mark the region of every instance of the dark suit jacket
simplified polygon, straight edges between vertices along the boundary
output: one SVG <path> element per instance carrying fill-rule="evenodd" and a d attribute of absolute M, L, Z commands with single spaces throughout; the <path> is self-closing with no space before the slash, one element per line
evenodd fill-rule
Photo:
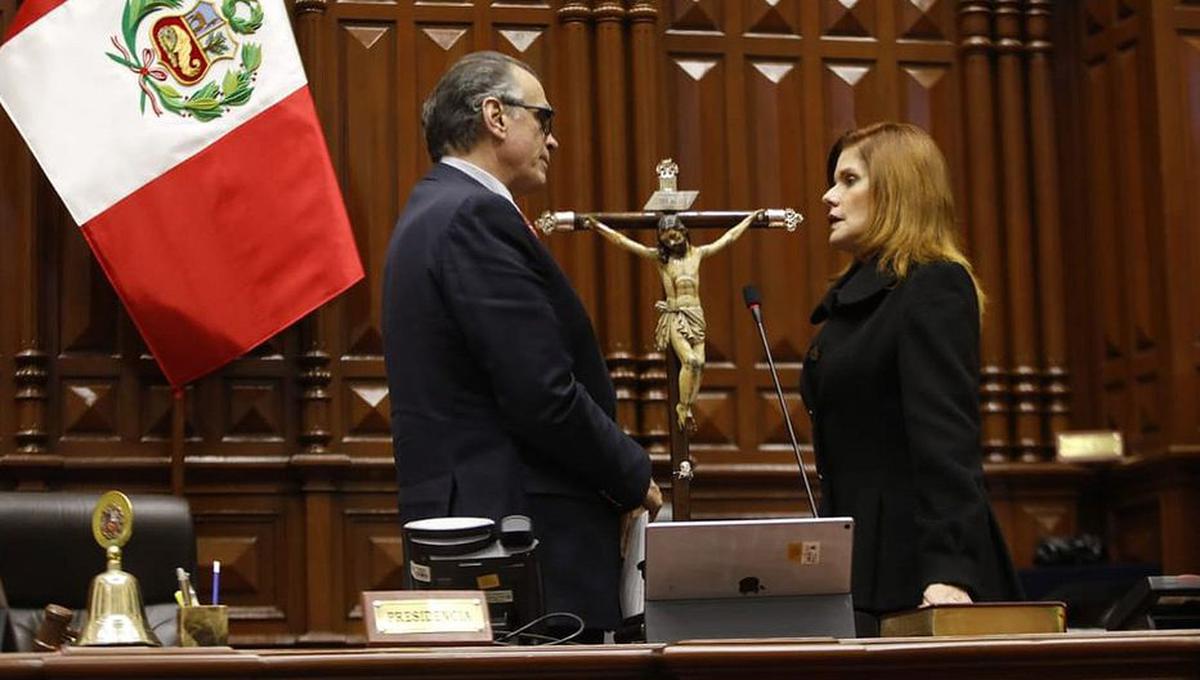
<path fill-rule="evenodd" d="M 984 485 L 979 437 L 979 319 L 976 295 L 969 274 L 959 264 L 941 262 L 915 266 L 903 282 L 878 272 L 874 259 L 855 268 L 835 284 L 811 316 L 814 324 L 825 322 L 808 350 L 800 388 L 810 414 L 821 482 L 823 514 L 856 518 L 852 578 L 855 608 L 879 612 L 918 606 L 925 586 L 939 581 L 964 587 L 976 600 L 1014 599 L 1021 597 L 1007 550 L 989 505 Z"/>
<path fill-rule="evenodd" d="M 650 479 L 648 455 L 614 421 L 615 393 L 587 313 L 564 274 L 512 204 L 458 170 L 439 162 L 414 188 L 391 238 L 384 275 L 383 330 L 402 521 L 439 516 L 501 517 L 513 513 L 530 515 L 535 523 L 548 612 L 567 610 L 583 617 L 591 628 L 613 628 L 619 621 L 619 513 L 642 503 Z"/>

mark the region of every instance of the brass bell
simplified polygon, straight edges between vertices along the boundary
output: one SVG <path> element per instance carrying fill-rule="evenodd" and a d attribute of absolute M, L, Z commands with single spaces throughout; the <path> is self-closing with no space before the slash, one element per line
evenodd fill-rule
<path fill-rule="evenodd" d="M 122 547 L 132 535 L 133 509 L 128 497 L 118 491 L 110 491 L 101 496 L 93 513 L 93 534 L 97 541 L 106 551 L 107 569 L 93 579 L 89 590 L 87 623 L 76 644 L 83 646 L 129 645 L 161 646 L 161 642 L 146 626 L 139 584 L 135 576 L 121 569 Z"/>
<path fill-rule="evenodd" d="M 126 645 L 161 646 L 161 642 L 146 626 L 139 585 L 135 576 L 121 569 L 121 549 L 111 545 L 107 550 L 107 570 L 93 578 L 89 592 L 87 624 L 77 644 L 83 646 Z"/>

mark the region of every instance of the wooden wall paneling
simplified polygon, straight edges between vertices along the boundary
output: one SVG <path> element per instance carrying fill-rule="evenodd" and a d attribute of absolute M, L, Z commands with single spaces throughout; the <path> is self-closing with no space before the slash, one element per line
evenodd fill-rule
<path fill-rule="evenodd" d="M 347 496 L 340 513 L 339 521 L 343 528 L 340 552 L 344 557 L 343 577 L 337 604 L 347 632 L 346 639 L 352 643 L 361 642 L 365 636 L 360 594 L 365 591 L 402 590 L 405 586 L 403 539 L 395 495 L 387 492 L 381 493 L 358 489 L 354 496 Z"/>
<path fill-rule="evenodd" d="M 45 292 L 45 304 L 38 309 L 47 341 L 45 349 L 52 358 L 48 365 L 48 412 L 50 447 L 63 457 L 63 466 L 87 465 L 91 461 L 116 458 L 134 465 L 152 463 L 138 458 L 166 453 L 143 447 L 128 447 L 127 429 L 118 422 L 119 416 L 132 415 L 129 407 L 137 397 L 121 386 L 122 363 L 132 358 L 128 353 L 130 345 L 121 341 L 123 308 L 77 227 L 43 176 L 35 189 L 43 257 L 38 261 L 39 291 Z"/>
<path fill-rule="evenodd" d="M 1172 278 L 1171 289 L 1181 281 L 1181 274 L 1192 284 L 1192 295 L 1169 295 L 1170 316 L 1185 332 L 1174 332 L 1177 343 L 1173 348 L 1174 375 L 1171 390 L 1174 407 L 1173 438 L 1193 445 L 1200 441 L 1200 296 L 1195 295 L 1195 281 L 1185 273 L 1190 269 L 1189 264 L 1200 261 L 1200 238 L 1195 225 L 1200 225 L 1200 192 L 1187 190 L 1200 185 L 1200 7 L 1176 8 L 1176 37 L 1177 70 L 1175 76 L 1179 106 L 1169 109 L 1185 121 L 1186 145 L 1181 148 L 1184 172 L 1173 176 L 1180 178 L 1164 207 L 1169 220 L 1167 252 L 1184 254 L 1172 259 L 1172 269 L 1177 275 Z M 1178 169 L 1179 159 L 1164 153 L 1166 175 Z M 1173 119 L 1165 118 L 1160 129 L 1172 129 Z M 1159 143 L 1170 149 L 1178 148 L 1166 144 L 1165 134 Z"/>
<path fill-rule="evenodd" d="M 1043 462 L 1015 462 L 987 465 L 987 473 L 989 497 L 1015 566 L 1020 569 L 1032 567 L 1036 546 L 1041 539 L 1053 536 L 1074 536 L 1080 529 L 1078 510 L 1080 498 L 1093 481 L 1095 473 L 1087 468 Z"/>
<path fill-rule="evenodd" d="M 306 553 L 305 544 L 312 532 L 299 497 L 276 485 L 268 484 L 256 491 L 244 487 L 221 491 L 219 486 L 193 490 L 189 497 L 197 538 L 197 571 L 193 579 L 201 601 L 211 601 L 211 566 L 214 558 L 222 561 L 221 600 L 230 606 L 231 640 L 234 644 L 264 646 L 295 643 L 312 624 L 311 620 L 306 624 L 306 608 L 327 607 L 328 587 L 312 590 L 306 579 L 308 570 L 322 567 L 311 562 L 312 556 Z M 331 553 L 319 556 L 320 561 L 336 567 L 337 560 Z M 253 471 L 242 468 L 242 477 L 265 475 L 269 470 Z M 230 469 L 227 465 L 217 476 L 228 475 Z"/>
<path fill-rule="evenodd" d="M 1108 507 L 1112 535 L 1113 560 L 1159 564 L 1165 574 L 1194 573 L 1200 568 L 1200 542 L 1196 538 L 1194 517 L 1200 510 L 1200 453 L 1190 451 L 1148 456 L 1130 461 L 1112 471 Z"/>
<path fill-rule="evenodd" d="M 628 7 L 630 95 L 632 99 L 630 133 L 633 146 L 630 155 L 629 175 L 633 180 L 631 204 L 639 208 L 658 186 L 655 164 L 666 154 L 666 107 L 661 103 L 666 96 L 660 51 L 660 3 L 656 0 L 631 0 Z M 638 385 L 638 438 L 654 460 L 654 477 L 665 488 L 670 485 L 669 422 L 667 392 L 667 375 L 665 357 L 654 346 L 651 330 L 655 327 L 657 315 L 652 302 L 661 298 L 661 284 L 657 276 L 644 275 L 640 271 L 636 276 L 633 346 L 637 357 Z"/>
<path fill-rule="evenodd" d="M 344 582 L 345 555 L 341 552 L 343 525 L 339 520 L 342 496 L 338 494 L 336 480 L 330 479 L 344 466 L 336 459 L 322 466 L 319 461 L 300 468 L 305 479 L 302 488 L 304 537 L 302 543 L 303 575 L 305 611 L 305 632 L 298 637 L 298 642 L 306 644 L 337 644 L 346 641 L 340 584 Z"/>
<path fill-rule="evenodd" d="M 959 27 L 963 69 L 969 188 L 968 198 L 971 256 L 983 287 L 990 300 L 983 324 L 981 343 L 981 387 L 982 441 L 985 459 L 1001 463 L 1008 458 L 1010 413 L 1007 403 L 1007 378 L 1003 367 L 1008 365 L 1005 329 L 1006 294 L 1002 265 L 1004 261 L 996 195 L 997 173 L 996 123 L 993 105 L 993 82 L 990 59 L 993 46 L 991 38 L 992 3 L 988 0 L 961 0 L 959 7 Z"/>
<path fill-rule="evenodd" d="M 1032 198 L 1034 206 L 1037 262 L 1037 293 L 1041 347 L 1040 380 L 1043 420 L 1041 430 L 1042 446 L 1041 457 L 1052 456 L 1054 435 L 1068 428 L 1070 412 L 1068 401 L 1070 393 L 1066 356 L 1067 349 L 1063 281 L 1062 233 L 1064 228 L 1060 212 L 1057 152 L 1059 146 L 1055 128 L 1055 114 L 1050 57 L 1054 48 L 1050 40 L 1052 3 L 1047 0 L 1031 0 L 1026 8 L 1027 57 L 1030 121 L 1030 144 L 1032 151 Z"/>
<path fill-rule="evenodd" d="M 307 510 L 323 520 L 329 513 L 326 474 L 342 475 L 349 464 L 385 467 L 391 465 L 390 414 L 382 357 L 381 284 L 388 239 L 408 191 L 428 165 L 417 117 L 422 97 L 417 90 L 427 76 L 419 58 L 426 57 L 432 70 L 443 57 L 443 49 L 423 31 L 409 6 L 336 3 L 322 18 L 324 38 L 317 44 L 330 43 L 331 61 L 321 70 L 330 81 L 318 95 L 330 101 L 324 106 L 331 114 L 329 142 L 366 278 L 321 311 L 320 322 L 327 352 L 331 355 L 328 402 L 331 458 L 296 461 L 311 465 L 304 473 L 308 490 L 318 495 Z M 309 349 L 303 360 L 309 371 L 304 377 L 307 391 L 319 390 L 324 378 L 320 356 Z M 335 616 L 331 610 L 324 615 L 331 626 Z"/>
<path fill-rule="evenodd" d="M 827 157 L 830 147 L 827 105 L 822 98 L 822 85 L 825 73 L 821 35 L 821 6 L 814 2 L 800 3 L 800 68 L 802 73 L 805 121 L 803 166 L 808 180 L 806 191 L 814 195 L 806 196 L 806 221 L 802 226 L 801 246 L 805 253 L 804 276 L 811 298 L 792 302 L 791 312 L 801 317 L 806 326 L 806 337 L 811 339 L 814 329 L 806 322 L 813 308 L 827 289 L 838 264 L 831 254 L 829 245 L 828 208 L 821 199 L 830 184 L 827 175 Z M 806 431 L 811 426 L 804 417 Z M 798 387 L 798 379 L 792 383 Z"/>
<path fill-rule="evenodd" d="M 1162 407 L 1168 422 L 1168 439 L 1171 448 L 1196 448 L 1200 443 L 1200 304 L 1193 265 L 1200 260 L 1200 201 L 1194 188 L 1200 185 L 1200 5 L 1157 3 L 1149 7 L 1152 41 L 1150 56 L 1154 66 L 1153 95 L 1150 100 L 1155 109 L 1156 143 L 1151 150 L 1159 159 L 1157 175 L 1149 183 L 1158 196 L 1152 203 L 1155 213 L 1152 223 L 1161 224 L 1165 291 L 1160 307 L 1165 313 L 1169 346 L 1165 349 L 1171 369 L 1163 379 L 1168 402 Z"/>
<path fill-rule="evenodd" d="M 1113 136 L 1116 155 L 1117 217 L 1122 238 L 1121 257 L 1127 264 L 1123 303 L 1128 309 L 1126 335 L 1131 354 L 1133 430 L 1129 434 L 1134 450 L 1158 448 L 1164 444 L 1160 411 L 1164 406 L 1161 381 L 1164 338 L 1157 301 L 1161 299 L 1161 254 L 1149 224 L 1151 218 L 1149 202 L 1153 201 L 1153 190 L 1146 181 L 1151 175 L 1152 160 L 1143 146 L 1143 136 L 1150 128 L 1148 117 L 1153 115 L 1153 105 L 1148 110 L 1143 105 L 1143 95 L 1151 84 L 1145 60 L 1149 42 L 1142 37 L 1117 44 L 1113 59 L 1113 102 L 1114 122 L 1121 134 Z"/>
<path fill-rule="evenodd" d="M 1001 205 L 1004 238 L 1008 334 L 1010 341 L 1009 367 L 1013 437 L 1010 450 L 1015 458 L 1024 462 L 1036 461 L 1041 448 L 1040 422 L 1036 397 L 1039 391 L 1036 382 L 1038 359 L 1036 316 L 1038 302 L 1035 297 L 1034 265 L 1035 257 L 1030 223 L 1027 144 L 1022 53 L 1020 0 L 996 0 L 995 14 L 1000 136 L 1003 196 Z"/>
<path fill-rule="evenodd" d="M 1098 311 L 1097 356 L 1101 362 L 1093 368 L 1100 377 L 1102 392 L 1100 407 L 1102 427 L 1129 433 L 1133 424 L 1126 389 L 1128 383 L 1127 366 L 1129 352 L 1123 331 L 1125 307 L 1121 302 L 1123 260 L 1120 256 L 1117 227 L 1114 217 L 1115 204 L 1112 169 L 1115 160 L 1111 146 L 1112 126 L 1110 119 L 1110 81 L 1108 56 L 1088 51 L 1083 76 L 1083 99 L 1086 103 L 1083 125 L 1086 183 L 1086 222 L 1090 224 L 1095 246 L 1092 252 L 1096 272 L 1093 305 Z"/>
<path fill-rule="evenodd" d="M 820 229 L 825 211 L 817 192 L 808 191 L 808 132 L 814 117 L 804 95 L 809 90 L 802 55 L 803 18 L 800 3 L 772 4 L 747 0 L 742 17 L 742 35 L 754 35 L 754 40 L 744 39 L 746 55 L 741 65 L 745 123 L 732 138 L 742 150 L 746 169 L 747 207 L 794 207 L 807 217 L 797 233 L 778 230 L 751 232 L 737 246 L 745 271 L 741 283 L 755 283 L 763 294 L 771 353 L 778 367 L 785 400 L 800 443 L 810 449 L 810 427 L 798 389 L 800 367 L 812 329 L 807 320 L 807 310 L 824 294 L 807 275 L 809 230 Z M 805 512 L 807 505 L 799 480 L 795 459 L 757 331 L 736 299 L 737 284 L 732 301 L 740 353 L 738 363 L 738 427 L 742 435 L 738 452 L 725 453 L 720 459 L 730 471 L 749 465 L 778 474 L 759 481 L 773 481 L 778 487 L 755 486 L 764 495 L 755 501 L 746 500 L 745 482 L 722 479 L 715 489 L 737 487 L 733 492 L 700 500 L 708 513 L 729 516 L 739 507 L 754 515 Z M 726 474 L 711 465 L 705 476 Z"/>
<path fill-rule="evenodd" d="M 631 71 L 626 62 L 628 54 L 626 31 L 627 10 L 620 1 L 601 0 L 592 11 L 595 27 L 596 52 L 594 78 L 585 72 L 583 83 L 595 82 L 594 97 L 577 99 L 585 104 L 593 101 L 598 115 L 592 126 L 596 133 L 592 138 L 596 140 L 598 205 L 605 210 L 639 210 L 643 202 L 632 195 L 630 129 L 633 124 L 629 117 L 631 88 L 626 75 Z M 602 341 L 605 355 L 617 395 L 617 420 L 625 431 L 633 435 L 639 435 L 635 336 L 648 331 L 637 326 L 636 299 L 640 275 L 647 273 L 636 256 L 605 242 L 590 233 L 587 237 L 600 252 L 601 271 L 598 285 L 603 321 Z"/>
<path fill-rule="evenodd" d="M 1084 164 L 1087 158 L 1085 81 L 1088 66 L 1085 62 L 1085 43 L 1088 31 L 1084 4 L 1073 4 L 1051 14 L 1052 32 L 1056 55 L 1051 65 L 1055 104 L 1059 112 L 1055 128 L 1059 143 L 1056 156 L 1061 171 L 1053 188 L 1061 191 L 1065 313 L 1063 318 L 1069 331 L 1066 335 L 1070 396 L 1070 426 L 1102 427 L 1101 406 L 1103 391 L 1101 376 L 1095 368 L 1102 363 L 1103 349 L 1101 323 L 1102 309 L 1096 305 L 1099 272 L 1090 263 L 1097 252 L 1095 228 L 1089 223 L 1088 192 L 1090 179 L 1089 170 Z"/>

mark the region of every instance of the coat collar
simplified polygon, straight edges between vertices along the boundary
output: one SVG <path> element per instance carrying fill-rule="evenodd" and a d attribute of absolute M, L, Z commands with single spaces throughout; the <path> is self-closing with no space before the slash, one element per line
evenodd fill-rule
<path fill-rule="evenodd" d="M 857 262 L 832 286 L 810 316 L 810 323 L 817 324 L 823 322 L 832 315 L 835 310 L 864 302 L 895 286 L 896 280 L 893 275 L 879 272 L 877 256 L 865 261 Z"/>

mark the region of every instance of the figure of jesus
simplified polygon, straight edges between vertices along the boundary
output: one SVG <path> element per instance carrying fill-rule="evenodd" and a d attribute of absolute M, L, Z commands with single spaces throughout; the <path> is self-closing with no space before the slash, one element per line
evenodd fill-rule
<path fill-rule="evenodd" d="M 670 346 L 680 361 L 679 400 L 676 406 L 676 419 L 681 430 L 695 428 L 692 406 L 699 391 L 705 360 L 706 322 L 701 304 L 699 271 L 702 259 L 718 252 L 738 239 L 764 211 L 760 210 L 752 213 L 713 242 L 699 247 L 691 244 L 687 229 L 676 214 L 664 214 L 657 224 L 657 247 L 648 246 L 629 238 L 590 216 L 584 218 L 585 226 L 597 231 L 609 241 L 642 257 L 656 261 L 664 291 L 664 299 L 654 305 L 660 314 L 655 331 L 655 345 L 660 352 Z"/>

